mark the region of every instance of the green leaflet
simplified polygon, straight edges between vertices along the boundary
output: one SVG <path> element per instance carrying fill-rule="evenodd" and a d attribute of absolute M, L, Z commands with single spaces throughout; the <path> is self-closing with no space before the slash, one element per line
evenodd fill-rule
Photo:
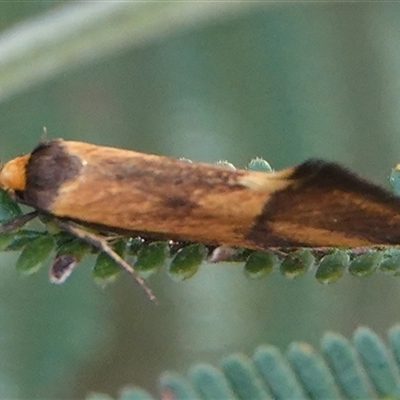
<path fill-rule="evenodd" d="M 113 282 L 121 271 L 121 269 L 107 254 L 100 252 L 96 259 L 95 265 L 93 269 L 93 277 L 97 283 L 101 285 L 105 285 L 111 282 Z M 118 240 L 113 247 L 114 251 L 122 257 L 124 257 L 126 249 L 126 240 Z"/>
<path fill-rule="evenodd" d="M 54 242 L 53 238 L 49 235 L 44 234 L 32 240 L 25 246 L 20 255 L 17 261 L 16 268 L 19 272 L 26 274 L 31 274 L 37 271 L 42 266 L 44 262 L 49 256 L 54 247 Z"/>
<path fill-rule="evenodd" d="M 271 397 L 260 379 L 251 359 L 241 354 L 236 354 L 225 358 L 222 363 L 222 369 L 236 395 L 238 395 L 240 399 L 265 400 L 271 399 Z"/>
<path fill-rule="evenodd" d="M 352 346 L 349 340 L 339 334 L 331 333 L 325 334 L 321 345 L 324 356 L 334 376 L 336 381 L 347 398 L 367 399 L 372 397 L 371 391 L 366 373 L 363 371 L 361 361 L 358 354 Z"/>
<path fill-rule="evenodd" d="M 305 400 L 305 396 L 299 381 L 297 379 L 288 362 L 282 354 L 276 347 L 268 345 L 262 345 L 257 348 L 253 357 L 254 363 L 258 371 L 264 382 L 268 382 L 268 386 L 272 394 L 273 398 L 280 399 L 292 399 Z"/>
<path fill-rule="evenodd" d="M 71 236 L 63 233 L 58 236 L 58 241 L 57 239 L 56 246 L 57 256 L 67 254 L 74 255 L 79 261 L 83 258 L 85 254 L 91 250 L 91 247 L 86 243 L 79 239 L 75 238 L 71 238 Z"/>
<path fill-rule="evenodd" d="M 290 278 L 295 278 L 299 276 L 304 274 L 313 264 L 315 259 L 312 253 L 309 249 L 304 248 L 292 252 L 288 254 L 281 264 L 280 269 L 281 273 Z"/>
<path fill-rule="evenodd" d="M 134 264 L 135 269 L 142 278 L 146 279 L 157 272 L 163 265 L 169 253 L 169 247 L 167 242 L 152 242 L 147 245 L 142 246 L 138 254 L 136 262 Z"/>
<path fill-rule="evenodd" d="M 287 357 L 291 366 L 301 383 L 306 393 L 313 399 L 330 399 L 335 400 L 341 397 L 340 396 L 337 387 L 328 367 L 320 355 L 316 353 L 312 347 L 307 344 L 301 343 L 293 343 L 289 348 L 287 355 Z"/>
<path fill-rule="evenodd" d="M 345 270 L 349 263 L 350 258 L 348 254 L 344 251 L 339 250 L 335 250 L 332 254 L 325 255 L 319 262 L 315 277 L 320 282 L 324 284 L 331 283 L 335 282 L 341 278 Z"/>
<path fill-rule="evenodd" d="M 15 201 L 11 199 L 7 192 L 1 189 L 0 190 L 0 223 L 7 221 L 8 221 L 21 215 L 22 215 L 22 212 L 19 206 Z"/>
<path fill-rule="evenodd" d="M 201 263 L 207 255 L 207 249 L 204 245 L 200 244 L 192 244 L 180 249 L 176 254 L 172 260 L 169 267 L 169 275 L 175 280 L 180 281 L 189 278 L 194 275 L 197 271 Z"/>
<path fill-rule="evenodd" d="M 398 367 L 394 363 L 392 358 L 388 350 L 382 340 L 373 332 L 367 328 L 358 328 L 354 334 L 354 345 L 359 355 L 365 369 L 375 390 L 380 398 L 400 398 L 400 379 Z"/>
<path fill-rule="evenodd" d="M 13 242 L 15 234 L 14 232 L 7 232 L 5 233 L 0 233 L 0 251 L 3 251 Z"/>
<path fill-rule="evenodd" d="M 247 260 L 245 264 L 244 269 L 245 274 L 251 278 L 257 279 L 265 276 L 272 272 L 273 268 L 279 265 L 279 258 L 275 254 L 256 251 L 256 252 L 251 253 Z"/>
<path fill-rule="evenodd" d="M 383 258 L 383 252 L 371 251 L 366 253 L 356 256 L 351 262 L 349 266 L 349 273 L 355 276 L 368 276 L 372 274 L 378 267 Z"/>
<path fill-rule="evenodd" d="M 380 270 L 387 273 L 392 273 L 397 276 L 399 274 L 400 264 L 400 250 L 395 249 L 388 254 L 385 254 L 384 258 L 380 264 L 379 267 Z"/>
<path fill-rule="evenodd" d="M 43 232 L 36 231 L 24 229 L 22 229 L 16 232 L 12 232 L 13 236 L 13 237 L 10 243 L 6 246 L 5 250 L 10 251 L 17 251 L 21 250 L 29 243 L 38 238 L 43 236 Z"/>
<path fill-rule="evenodd" d="M 227 400 L 236 398 L 233 391 L 229 386 L 227 379 L 219 369 L 207 364 L 200 364 L 193 367 L 189 372 L 189 376 L 196 391 L 205 399 L 222 399 Z"/>

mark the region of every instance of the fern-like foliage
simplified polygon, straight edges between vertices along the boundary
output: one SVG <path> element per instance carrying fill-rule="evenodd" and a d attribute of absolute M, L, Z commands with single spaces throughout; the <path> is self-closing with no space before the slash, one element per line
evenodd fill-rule
<path fill-rule="evenodd" d="M 356 330 L 351 341 L 339 334 L 327 333 L 322 337 L 320 353 L 306 343 L 293 342 L 284 355 L 275 346 L 263 345 L 257 348 L 251 357 L 241 354 L 233 354 L 223 359 L 218 368 L 207 364 L 199 364 L 192 367 L 186 378 L 174 372 L 165 372 L 159 379 L 161 398 L 171 400 L 207 399 L 256 400 L 274 399 L 278 400 L 297 399 L 313 399 L 317 400 L 340 399 L 369 399 L 378 398 L 395 399 L 400 398 L 400 324 L 388 331 L 388 343 L 386 344 L 369 328 L 360 328 Z M 141 389 L 131 387 L 123 389 L 118 400 L 149 400 L 154 398 Z M 91 394 L 86 400 L 104 400 L 112 398 L 101 394 Z"/>

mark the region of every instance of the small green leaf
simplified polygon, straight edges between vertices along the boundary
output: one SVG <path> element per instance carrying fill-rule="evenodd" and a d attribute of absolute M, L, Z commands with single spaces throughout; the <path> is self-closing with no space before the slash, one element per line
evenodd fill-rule
<path fill-rule="evenodd" d="M 222 365 L 223 371 L 230 384 L 238 398 L 242 399 L 263 400 L 267 400 L 271 398 L 265 389 L 251 359 L 242 354 L 234 354 L 224 358 Z"/>
<path fill-rule="evenodd" d="M 383 258 L 382 252 L 373 251 L 365 253 L 358 256 L 352 260 L 349 266 L 349 273 L 355 276 L 363 277 L 364 276 L 368 276 L 372 274 L 376 270 Z"/>
<path fill-rule="evenodd" d="M 355 347 L 362 361 L 364 368 L 368 375 L 369 379 L 377 393 L 377 398 L 390 399 L 400 399 L 400 382 L 398 369 L 394 362 L 391 353 L 385 344 L 377 334 L 368 328 L 360 327 L 355 331 L 353 339 Z"/>
<path fill-rule="evenodd" d="M 253 359 L 256 367 L 259 373 L 266 385 L 271 391 L 275 399 L 289 399 L 304 400 L 308 399 L 303 392 L 302 388 L 286 359 L 278 349 L 270 345 L 262 345 L 257 348 L 254 354 Z"/>
<path fill-rule="evenodd" d="M 91 250 L 91 246 L 79 239 L 73 237 L 69 235 L 69 240 L 62 235 L 59 240 L 56 241 L 57 252 L 57 256 L 69 254 L 75 256 L 79 261 L 83 258 L 85 254 Z"/>
<path fill-rule="evenodd" d="M 96 260 L 95 265 L 93 269 L 93 277 L 99 284 L 104 285 L 114 281 L 121 270 L 120 266 L 106 254 L 101 252 L 98 256 Z M 123 257 L 125 253 L 126 249 L 126 241 L 120 240 L 115 243 L 113 247 L 114 251 L 118 254 Z"/>
<path fill-rule="evenodd" d="M 160 242 L 152 242 L 142 248 L 139 252 L 138 257 L 135 263 L 135 269 L 141 278 L 146 279 L 155 273 L 161 268 L 165 261 L 169 253 L 169 247 L 167 242 L 158 241 Z"/>
<path fill-rule="evenodd" d="M 273 172 L 273 170 L 269 163 L 265 160 L 263 158 L 257 157 L 253 159 L 252 159 L 248 165 L 247 168 L 248 170 L 264 172 Z"/>
<path fill-rule="evenodd" d="M 340 398 L 339 392 L 332 375 L 327 365 L 322 357 L 309 345 L 305 343 L 292 343 L 289 348 L 287 353 L 287 357 L 293 369 L 303 386 L 304 390 L 311 399 L 317 399 L 332 400 Z"/>
<path fill-rule="evenodd" d="M 93 271 L 93 278 L 97 281 L 102 285 L 106 284 L 115 280 L 120 271 L 120 267 L 105 253 L 100 253 L 97 257 Z"/>
<path fill-rule="evenodd" d="M 327 333 L 323 336 L 322 343 L 322 349 L 326 360 L 345 398 L 352 399 L 371 399 L 375 397 L 371 393 L 368 380 L 355 349 L 347 339 L 340 335 L 335 333 Z"/>
<path fill-rule="evenodd" d="M 8 245 L 5 250 L 10 251 L 17 251 L 21 250 L 29 243 L 44 235 L 44 233 L 42 232 L 30 230 L 26 230 L 24 229 L 13 233 L 13 238 L 12 240 Z"/>
<path fill-rule="evenodd" d="M 295 278 L 305 273 L 313 264 L 315 259 L 313 255 L 309 249 L 299 249 L 288 254 L 281 264 L 280 269 L 281 273 L 290 278 Z"/>
<path fill-rule="evenodd" d="M 14 239 L 15 233 L 16 232 L 7 232 L 3 233 L 0 233 L 0 251 L 4 251 L 10 244 Z"/>
<path fill-rule="evenodd" d="M 204 364 L 198 364 L 191 368 L 189 372 L 190 379 L 196 391 L 202 395 L 198 398 L 207 399 L 220 399 L 233 400 L 235 397 L 225 377 L 220 370 L 210 365 Z"/>
<path fill-rule="evenodd" d="M 0 223 L 11 220 L 23 214 L 18 204 L 13 200 L 11 198 L 7 193 L 7 192 L 1 189 L 0 190 Z"/>
<path fill-rule="evenodd" d="M 265 276 L 269 274 L 273 270 L 274 266 L 279 265 L 279 258 L 275 254 L 256 251 L 251 254 L 248 258 L 245 264 L 244 268 L 245 274 L 251 278 L 257 279 Z"/>
<path fill-rule="evenodd" d="M 43 214 L 39 214 L 39 219 L 46 229 L 50 234 L 55 235 L 59 234 L 62 232 L 59 226 L 55 221 L 53 216 L 51 215 Z"/>
<path fill-rule="evenodd" d="M 345 270 L 349 263 L 350 259 L 348 254 L 344 251 L 339 250 L 335 250 L 332 254 L 328 254 L 321 259 L 315 276 L 317 280 L 321 283 L 326 284 L 335 282 L 341 278 Z"/>
<path fill-rule="evenodd" d="M 54 247 L 54 242 L 51 236 L 43 234 L 43 235 L 38 237 L 27 244 L 22 251 L 17 261 L 16 266 L 17 270 L 22 273 L 27 274 L 31 274 L 37 271 L 42 266 L 43 262 L 47 259 Z"/>
<path fill-rule="evenodd" d="M 197 271 L 201 263 L 207 254 L 207 250 L 205 246 L 201 244 L 195 243 L 197 244 L 192 244 L 180 249 L 172 260 L 169 267 L 169 273 L 172 278 L 178 281 L 184 280 L 194 275 Z"/>
<path fill-rule="evenodd" d="M 379 267 L 381 271 L 385 272 L 386 273 L 393 273 L 397 276 L 399 274 L 400 270 L 400 250 L 395 250 L 389 254 L 386 254 L 382 262 L 381 262 Z"/>

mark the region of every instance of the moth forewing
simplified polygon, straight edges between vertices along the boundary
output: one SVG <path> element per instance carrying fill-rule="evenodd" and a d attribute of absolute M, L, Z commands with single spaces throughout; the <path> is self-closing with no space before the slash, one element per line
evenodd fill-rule
<path fill-rule="evenodd" d="M 54 215 L 87 223 L 100 224 L 112 229 L 167 235 L 174 239 L 194 241 L 213 244 L 225 244 L 251 247 L 252 243 L 246 239 L 247 233 L 271 195 L 287 185 L 286 173 L 277 175 L 243 170 L 235 170 L 202 163 L 189 163 L 178 160 L 113 148 L 96 146 L 86 143 L 55 140 L 42 145 L 32 152 L 26 169 L 27 185 L 22 195 L 27 202 Z"/>

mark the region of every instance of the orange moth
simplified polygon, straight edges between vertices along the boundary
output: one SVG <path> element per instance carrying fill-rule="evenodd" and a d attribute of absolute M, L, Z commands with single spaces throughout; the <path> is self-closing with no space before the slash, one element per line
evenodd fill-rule
<path fill-rule="evenodd" d="M 115 254 L 104 239 L 84 229 L 85 226 L 95 227 L 102 232 L 116 232 L 129 235 L 139 234 L 144 237 L 200 242 L 209 245 L 238 246 L 261 250 L 286 247 L 319 247 L 340 246 L 351 247 L 400 244 L 400 199 L 388 191 L 359 177 L 338 165 L 320 160 L 309 160 L 297 166 L 271 173 L 227 168 L 203 163 L 195 163 L 93 144 L 56 139 L 41 143 L 29 154 L 17 157 L 5 164 L 0 172 L 0 187 L 13 193 L 16 200 L 34 208 L 36 212 L 53 216 L 61 227 L 110 255 L 133 274 L 140 284 L 144 285 L 131 266 Z"/>

